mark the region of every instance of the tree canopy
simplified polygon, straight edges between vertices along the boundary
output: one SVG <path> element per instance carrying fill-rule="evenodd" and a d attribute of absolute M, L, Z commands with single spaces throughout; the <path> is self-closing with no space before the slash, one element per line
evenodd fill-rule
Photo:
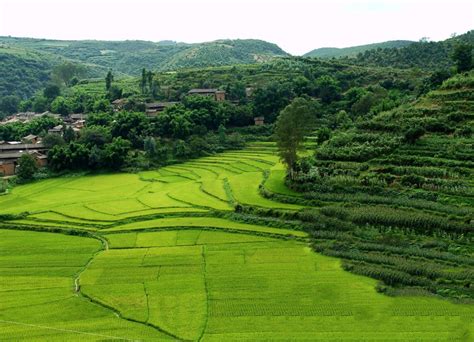
<path fill-rule="evenodd" d="M 304 98 L 295 98 L 291 103 L 281 111 L 277 119 L 275 127 L 275 135 L 280 157 L 286 166 L 290 177 L 292 176 L 295 164 L 297 160 L 297 152 L 302 149 L 305 136 L 309 134 L 313 130 L 314 124 L 314 119 L 315 115 L 311 101 Z"/>

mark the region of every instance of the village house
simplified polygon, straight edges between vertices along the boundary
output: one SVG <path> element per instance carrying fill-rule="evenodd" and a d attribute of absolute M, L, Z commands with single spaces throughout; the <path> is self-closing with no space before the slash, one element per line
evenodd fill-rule
<path fill-rule="evenodd" d="M 72 123 L 72 127 L 75 131 L 77 129 L 79 131 L 85 127 L 86 120 L 78 120 Z"/>
<path fill-rule="evenodd" d="M 0 145 L 0 158 L 1 160 L 3 154 L 6 153 L 13 153 L 25 151 L 36 151 L 43 152 L 48 150 L 48 149 L 45 145 L 41 143 L 31 144 L 24 144 L 20 143 L 10 144 L 10 141 L 9 143 Z"/>
<path fill-rule="evenodd" d="M 254 117 L 254 121 L 256 126 L 259 126 L 264 125 L 264 117 L 262 116 L 257 116 L 259 117 Z"/>
<path fill-rule="evenodd" d="M 1 122 L 0 121 L 0 125 L 4 125 L 17 122 L 26 123 L 27 123 L 34 119 L 47 115 L 58 118 L 60 117 L 57 115 L 52 114 L 48 111 L 47 111 L 42 113 L 30 112 L 23 112 L 17 113 L 7 117 Z"/>
<path fill-rule="evenodd" d="M 127 104 L 127 99 L 117 99 L 113 101 L 112 100 L 112 104 L 111 102 L 114 111 L 116 112 L 120 111 L 124 109 L 126 102 Z"/>
<path fill-rule="evenodd" d="M 205 96 L 211 97 L 215 100 L 219 102 L 221 101 L 225 101 L 225 91 L 223 91 L 216 89 L 191 89 L 188 93 L 188 95 L 192 95 Z"/>
<path fill-rule="evenodd" d="M 22 138 L 22 143 L 27 144 L 34 144 L 38 143 L 39 139 L 39 137 L 35 135 L 30 134 Z"/>
<path fill-rule="evenodd" d="M 15 163 L 12 161 L 0 161 L 0 176 L 11 176 L 15 174 Z"/>
<path fill-rule="evenodd" d="M 147 103 L 145 104 L 146 108 L 146 112 L 147 116 L 152 117 L 156 116 L 158 113 L 164 111 L 165 108 L 178 104 L 180 102 L 158 102 L 156 103 Z"/>
<path fill-rule="evenodd" d="M 24 154 L 27 153 L 31 154 L 34 158 L 38 167 L 42 167 L 46 166 L 48 161 L 46 153 L 48 149 L 44 145 L 40 143 L 34 144 L 6 144 L 0 145 L 0 175 L 2 172 L 4 176 L 9 176 L 15 174 L 15 173 L 19 158 Z"/>
<path fill-rule="evenodd" d="M 81 113 L 75 113 L 69 115 L 65 118 L 63 120 L 64 122 L 73 124 L 74 123 L 80 121 L 85 121 L 87 118 L 87 114 Z"/>
<path fill-rule="evenodd" d="M 64 129 L 63 125 L 58 125 L 48 130 L 48 134 L 58 134 L 62 135 L 62 134 L 64 130 Z"/>
<path fill-rule="evenodd" d="M 34 158 L 36 162 L 36 165 L 41 168 L 47 166 L 48 160 L 47 155 L 44 154 L 37 151 L 32 151 L 34 152 L 30 152 L 30 153 Z"/>

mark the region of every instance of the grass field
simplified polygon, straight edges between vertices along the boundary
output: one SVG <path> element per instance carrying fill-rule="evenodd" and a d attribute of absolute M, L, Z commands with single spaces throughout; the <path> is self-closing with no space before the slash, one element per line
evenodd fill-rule
<path fill-rule="evenodd" d="M 138 174 L 122 174 L 50 179 L 14 188 L 10 194 L 0 197 L 0 214 L 25 214 L 0 221 L 0 257 L 0 341 L 79 341 L 130 340 L 251 341 L 257 340 L 360 341 L 472 341 L 474 337 L 474 306 L 455 303 L 433 297 L 391 297 L 375 292 L 376 280 L 346 272 L 341 267 L 341 260 L 313 253 L 307 243 L 305 233 L 282 223 L 281 227 L 233 221 L 229 214 L 236 203 L 267 209 L 301 210 L 302 206 L 277 202 L 261 197 L 258 188 L 265 170 L 270 171 L 265 186 L 272 192 L 288 196 L 299 196 L 283 185 L 283 173 L 271 144 L 254 144 L 245 150 L 230 152 Z M 65 229 L 77 236 L 46 232 Z"/>

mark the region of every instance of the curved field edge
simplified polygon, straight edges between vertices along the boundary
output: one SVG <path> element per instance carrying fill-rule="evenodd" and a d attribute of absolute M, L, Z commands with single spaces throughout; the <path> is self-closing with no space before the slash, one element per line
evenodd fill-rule
<path fill-rule="evenodd" d="M 19 231 L 0 229 L 2 257 L 0 261 L 0 290 L 2 297 L 0 315 L 0 339 L 5 341 L 10 340 L 46 340 L 50 341 L 101 340 L 107 339 L 114 340 L 169 340 L 167 335 L 156 332 L 149 327 L 119 318 L 110 310 L 95 304 L 75 292 L 74 277 L 89 263 L 91 259 L 103 246 L 99 241 L 89 238 L 44 232 Z"/>

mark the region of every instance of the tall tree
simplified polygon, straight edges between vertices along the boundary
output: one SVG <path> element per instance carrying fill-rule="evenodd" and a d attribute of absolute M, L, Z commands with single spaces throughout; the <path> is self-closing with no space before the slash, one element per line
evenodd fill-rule
<path fill-rule="evenodd" d="M 148 82 L 146 82 L 148 86 L 148 88 L 151 92 L 151 90 L 153 82 L 153 73 L 152 71 L 148 71 L 146 75 L 146 81 Z"/>
<path fill-rule="evenodd" d="M 109 91 L 111 87 L 112 83 L 114 79 L 112 72 L 109 70 L 107 74 L 105 79 L 106 85 L 106 91 Z"/>
<path fill-rule="evenodd" d="M 472 54 L 473 46 L 470 44 L 459 43 L 455 48 L 452 57 L 456 65 L 458 72 L 463 72 L 471 70 L 473 67 L 473 56 Z"/>
<path fill-rule="evenodd" d="M 288 174 L 291 178 L 295 177 L 293 172 L 297 159 L 297 152 L 303 149 L 304 145 L 303 144 L 305 136 L 309 134 L 313 130 L 315 114 L 311 101 L 304 98 L 295 98 L 290 104 L 281 111 L 277 119 L 275 129 L 275 136 L 279 152 L 279 156 L 287 168 Z"/>
<path fill-rule="evenodd" d="M 140 82 L 140 87 L 142 94 L 145 94 L 146 90 L 147 80 L 147 73 L 145 68 L 142 69 L 142 74 Z"/>
<path fill-rule="evenodd" d="M 78 77 L 84 74 L 85 70 L 84 66 L 76 64 L 69 62 L 64 62 L 54 67 L 52 71 L 52 78 L 56 84 L 60 85 L 70 86 L 71 82 L 74 77 Z"/>
<path fill-rule="evenodd" d="M 144 139 L 144 150 L 149 158 L 152 159 L 153 159 L 156 157 L 157 153 L 157 146 L 156 141 L 153 137 L 149 136 Z"/>

